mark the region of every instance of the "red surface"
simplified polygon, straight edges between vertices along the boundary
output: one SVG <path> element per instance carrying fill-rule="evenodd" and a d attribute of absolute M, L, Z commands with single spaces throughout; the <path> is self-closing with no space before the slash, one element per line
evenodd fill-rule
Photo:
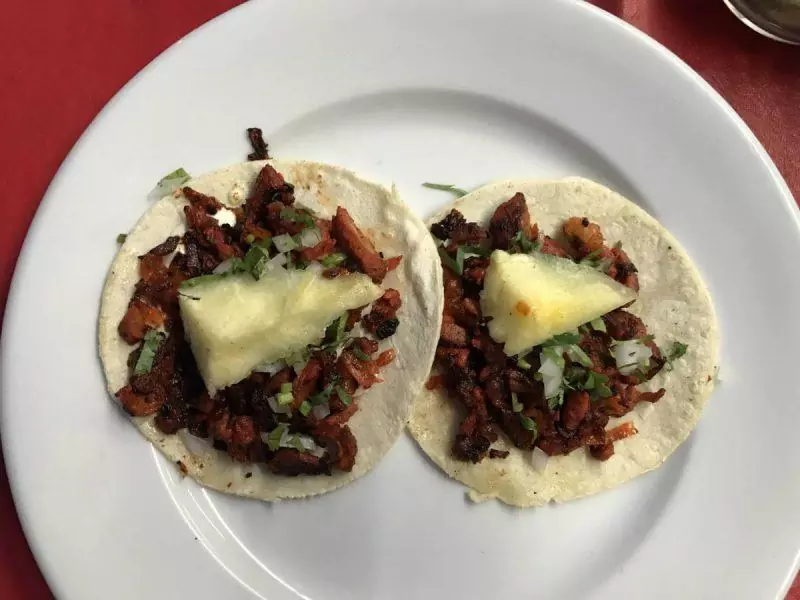
<path fill-rule="evenodd" d="M 41 0 L 37 2 L 6 2 L 0 25 L 0 158 L 6 195 L 2 198 L 3 218 L 0 222 L 0 311 L 4 308 L 10 279 L 23 238 L 37 206 L 57 168 L 86 126 L 117 90 L 166 47 L 205 21 L 239 3 L 234 0 Z M 777 44 L 760 37 L 743 26 L 725 9 L 722 0 L 595 0 L 596 4 L 634 24 L 676 52 L 715 87 L 745 119 L 772 156 L 797 198 L 800 191 L 800 172 L 794 168 L 800 158 L 800 49 Z M 0 598 L 52 599 L 25 541 L 15 514 L 4 470 L 0 464 Z M 789 600 L 800 600 L 800 585 L 795 584 Z"/>

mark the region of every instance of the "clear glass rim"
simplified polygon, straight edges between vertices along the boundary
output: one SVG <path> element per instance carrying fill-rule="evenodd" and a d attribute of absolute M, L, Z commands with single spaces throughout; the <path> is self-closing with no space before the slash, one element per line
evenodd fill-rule
<path fill-rule="evenodd" d="M 800 30 L 793 30 L 783 27 L 752 9 L 749 3 L 738 0 L 723 0 L 729 9 L 745 24 L 753 30 L 769 38 L 779 42 L 795 45 L 800 45 Z"/>

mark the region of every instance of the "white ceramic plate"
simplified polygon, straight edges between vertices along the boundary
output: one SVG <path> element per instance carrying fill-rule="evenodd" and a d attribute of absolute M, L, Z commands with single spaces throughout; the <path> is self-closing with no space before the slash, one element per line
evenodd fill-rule
<path fill-rule="evenodd" d="M 6 317 L 2 353 L 2 435 L 9 474 L 27 537 L 56 596 L 64 599 L 251 598 L 285 599 L 688 598 L 779 598 L 794 575 L 800 540 L 800 403 L 797 392 L 800 287 L 796 263 L 800 250 L 797 207 L 771 161 L 737 116 L 704 82 L 668 52 L 627 25 L 585 4 L 569 1 L 355 0 L 333 3 L 305 1 L 249 3 L 219 18 L 170 49 L 121 91 L 78 142 L 48 191 L 20 258 Z M 720 384 L 698 429 L 663 468 L 613 491 L 562 506 L 520 512 L 492 503 L 476 506 L 464 501 L 463 488 L 437 471 L 405 437 L 372 474 L 338 492 L 315 499 L 271 505 L 225 497 L 183 480 L 151 449 L 106 396 L 94 342 L 99 293 L 120 232 L 127 230 L 148 206 L 145 196 L 160 176 L 180 165 L 198 173 L 243 159 L 247 152 L 243 129 L 261 125 L 276 156 L 317 159 L 343 165 L 384 183 L 397 182 L 401 194 L 424 217 L 451 198 L 419 187 L 426 180 L 470 187 L 500 178 L 584 175 L 608 184 L 640 202 L 682 240 L 702 270 L 717 301 L 724 339 Z"/>

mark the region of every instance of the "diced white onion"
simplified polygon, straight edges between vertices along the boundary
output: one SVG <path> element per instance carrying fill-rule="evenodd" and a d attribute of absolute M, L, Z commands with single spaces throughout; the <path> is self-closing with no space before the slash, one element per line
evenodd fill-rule
<path fill-rule="evenodd" d="M 650 402 L 640 402 L 636 410 L 639 416 L 644 422 L 647 418 L 651 415 L 655 409 L 655 405 Z"/>
<path fill-rule="evenodd" d="M 279 253 L 285 253 L 295 249 L 298 247 L 297 244 L 292 237 L 287 234 L 281 234 L 272 238 L 272 241 Z"/>
<path fill-rule="evenodd" d="M 219 209 L 215 214 L 211 215 L 218 223 L 220 226 L 224 225 L 228 225 L 232 227 L 236 224 L 237 219 L 235 214 L 232 210 L 222 207 L 224 208 Z"/>
<path fill-rule="evenodd" d="M 312 437 L 305 435 L 301 434 L 297 434 L 295 437 L 301 444 L 306 452 L 310 453 L 315 456 L 322 457 L 325 453 L 325 449 L 317 445 Z"/>
<path fill-rule="evenodd" d="M 317 445 L 314 441 L 312 437 L 301 434 L 289 434 L 288 429 L 283 431 L 279 443 L 279 447 L 297 449 L 298 442 L 303 449 L 303 451 L 318 457 L 322 457 L 325 453 L 325 449 Z M 261 439 L 264 439 L 263 434 Z"/>
<path fill-rule="evenodd" d="M 639 366 L 644 366 L 652 355 L 651 349 L 643 344 L 636 340 L 619 341 L 612 346 L 611 350 L 617 366 L 622 375 L 629 375 L 635 371 Z"/>
<path fill-rule="evenodd" d="M 277 396 L 270 396 L 267 401 L 270 407 L 274 413 L 283 414 L 291 414 L 291 404 L 282 405 L 277 402 Z"/>
<path fill-rule="evenodd" d="M 563 368 L 550 358 L 541 353 L 541 365 L 538 371 L 542 376 L 542 380 L 544 385 L 545 398 L 549 398 L 555 396 L 562 386 L 563 374 Z"/>
<path fill-rule="evenodd" d="M 277 362 L 264 363 L 255 367 L 253 371 L 262 373 L 266 373 L 270 375 L 274 375 L 280 371 L 288 365 L 283 361 L 275 361 Z"/>
<path fill-rule="evenodd" d="M 290 448 L 294 447 L 291 442 L 294 438 L 293 434 L 289 433 L 288 428 L 285 428 L 282 433 L 279 442 L 280 447 Z"/>
<path fill-rule="evenodd" d="M 538 472 L 543 473 L 546 469 L 548 462 L 549 456 L 542 450 L 537 445 L 532 452 L 530 459 L 532 467 Z"/>
<path fill-rule="evenodd" d="M 330 409 L 328 403 L 323 403 L 317 405 L 312 408 L 311 412 L 316 419 L 321 420 L 325 418 L 330 415 Z"/>
<path fill-rule="evenodd" d="M 274 272 L 280 270 L 285 266 L 287 262 L 287 258 L 285 254 L 277 254 L 277 255 L 268 260 L 264 268 L 264 272 Z"/>
<path fill-rule="evenodd" d="M 300 442 L 304 449 L 310 451 L 317 447 L 312 437 L 302 434 L 295 434 L 294 439 Z"/>
<path fill-rule="evenodd" d="M 301 352 L 296 352 L 286 358 L 285 362 L 292 367 L 296 374 L 298 374 L 304 369 L 307 364 L 309 360 L 309 356 L 307 352 L 299 351 Z"/>
<path fill-rule="evenodd" d="M 302 247 L 308 248 L 318 245 L 322 240 L 322 235 L 318 228 L 314 227 L 308 227 L 301 232 L 299 240 Z"/>
<path fill-rule="evenodd" d="M 216 274 L 225 273 L 231 270 L 234 263 L 233 258 L 222 261 L 218 266 L 214 268 L 213 273 Z"/>

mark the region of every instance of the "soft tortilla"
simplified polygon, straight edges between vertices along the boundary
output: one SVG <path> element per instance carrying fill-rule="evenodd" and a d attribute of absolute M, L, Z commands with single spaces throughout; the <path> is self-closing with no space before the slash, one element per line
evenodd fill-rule
<path fill-rule="evenodd" d="M 366 473 L 387 453 L 403 431 L 414 397 L 418 394 L 431 367 L 440 327 L 443 297 L 441 269 L 435 246 L 424 224 L 399 200 L 394 192 L 359 178 L 345 169 L 309 162 L 270 162 L 294 186 L 297 203 L 325 216 L 332 216 L 338 204 L 346 207 L 360 227 L 372 237 L 378 249 L 388 256 L 403 254 L 401 266 L 387 277 L 382 287 L 396 287 L 402 294 L 403 306 L 399 314 L 401 325 L 396 334 L 381 344 L 382 350 L 393 346 L 397 352 L 396 359 L 380 373 L 385 380 L 358 396 L 359 409 L 349 423 L 359 445 L 356 463 L 351 473 L 336 472 L 331 476 L 301 476 L 293 478 L 273 475 L 262 465 L 242 465 L 183 430 L 175 435 L 164 435 L 154 424 L 154 417 L 132 419 L 141 432 L 170 460 L 184 464 L 187 474 L 205 486 L 227 493 L 270 501 L 319 494 L 341 487 Z M 108 390 L 112 395 L 128 382 L 127 356 L 134 348 L 123 341 L 116 330 L 139 278 L 137 258 L 169 236 L 182 234 L 186 229 L 183 207 L 187 201 L 179 194 L 161 199 L 143 216 L 128 236 L 112 265 L 103 292 L 99 321 L 99 352 L 106 376 Z M 240 164 L 201 176 L 185 184 L 228 205 L 240 204 L 247 196 L 252 183 L 266 161 Z"/>
<path fill-rule="evenodd" d="M 596 461 L 582 448 L 566 456 L 550 457 L 543 471 L 536 471 L 531 461 L 532 453 L 519 450 L 502 435 L 496 446 L 511 452 L 506 459 L 486 459 L 475 465 L 453 459 L 451 449 L 461 415 L 456 401 L 448 398 L 444 390 L 423 390 L 413 406 L 409 429 L 425 453 L 449 475 L 473 489 L 470 495 L 475 501 L 494 497 L 508 504 L 522 507 L 541 506 L 551 501 L 562 502 L 593 494 L 620 484 L 661 465 L 695 427 L 714 384 L 718 345 L 718 325 L 709 293 L 692 262 L 675 238 L 642 209 L 613 191 L 586 179 L 572 178 L 556 181 L 507 181 L 486 186 L 462 198 L 429 220 L 433 224 L 455 207 L 469 220 L 486 224 L 497 207 L 517 192 L 525 194 L 532 218 L 544 233 L 555 235 L 566 217 L 585 216 L 600 225 L 608 244 L 619 240 L 639 271 L 640 297 L 628 310 L 641 317 L 663 350 L 669 350 L 674 340 L 688 344 L 688 352 L 669 372 L 665 370 L 639 389 L 654 390 L 664 386 L 668 393 L 654 405 L 644 403 L 626 416 L 609 422 L 609 429 L 617 423 L 632 421 L 640 433 L 615 444 L 615 455 L 606 462 Z"/>

